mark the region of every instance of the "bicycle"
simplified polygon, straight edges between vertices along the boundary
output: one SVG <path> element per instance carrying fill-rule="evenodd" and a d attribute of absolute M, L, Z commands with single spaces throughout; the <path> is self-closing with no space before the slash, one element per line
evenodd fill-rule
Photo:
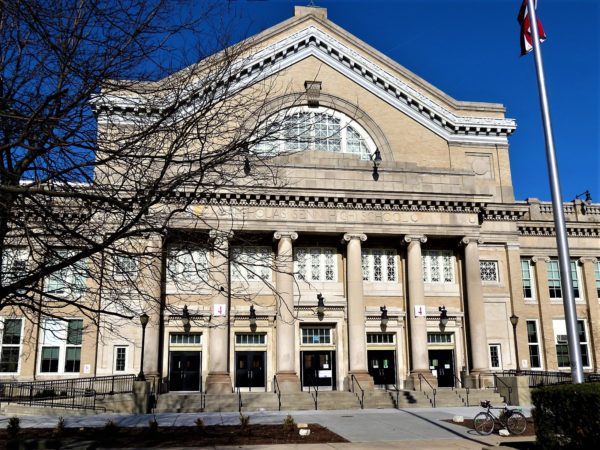
<path fill-rule="evenodd" d="M 510 409 L 506 406 L 502 407 L 492 407 L 490 400 L 485 400 L 480 403 L 481 407 L 486 409 L 486 411 L 478 413 L 473 420 L 473 424 L 476 431 L 481 435 L 488 435 L 492 433 L 497 422 L 503 427 L 506 427 L 511 434 L 518 435 L 522 434 L 525 430 L 527 425 L 527 421 L 524 415 L 517 409 Z M 490 410 L 494 409 L 501 410 L 501 413 L 497 416 Z"/>

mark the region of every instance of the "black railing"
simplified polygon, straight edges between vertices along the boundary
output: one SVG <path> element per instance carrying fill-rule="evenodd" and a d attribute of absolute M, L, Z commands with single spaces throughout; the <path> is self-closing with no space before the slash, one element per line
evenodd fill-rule
<path fill-rule="evenodd" d="M 238 398 L 238 410 L 240 414 L 242 413 L 242 409 L 243 405 L 242 399 L 241 390 L 239 386 L 236 386 L 236 390 Z"/>
<path fill-rule="evenodd" d="M 463 383 L 462 380 L 455 375 L 453 375 L 455 380 L 461 388 L 464 388 L 466 393 L 466 406 L 470 406 L 469 403 L 469 387 L 467 387 L 465 388 Z M 453 391 L 455 386 L 453 386 L 452 389 Z"/>
<path fill-rule="evenodd" d="M 395 385 L 394 383 L 393 388 L 387 390 L 393 390 L 395 394 L 395 405 L 396 409 L 399 409 L 399 400 L 400 390 L 396 384 Z"/>
<path fill-rule="evenodd" d="M 498 390 L 498 382 L 499 382 L 507 389 L 508 393 L 508 397 L 507 404 L 509 405 L 513 405 L 512 398 L 512 387 L 510 386 L 501 379 L 499 378 L 498 374 L 494 373 L 493 375 L 494 379 L 494 384 L 495 388 L 494 390 L 497 394 Z"/>
<path fill-rule="evenodd" d="M 436 399 L 437 389 L 433 387 L 427 379 L 420 373 L 418 374 L 419 382 L 419 389 L 422 393 L 422 381 L 425 381 L 428 386 L 432 389 L 432 407 L 436 409 Z"/>
<path fill-rule="evenodd" d="M 116 376 L 94 377 L 70 379 L 23 382 L 0 382 L 0 402 L 44 406 L 58 408 L 89 409 L 98 409 L 105 410 L 105 408 L 96 406 L 96 400 L 98 396 L 111 395 L 121 393 L 133 393 L 133 382 L 136 375 L 118 375 Z"/>
<path fill-rule="evenodd" d="M 564 384 L 571 383 L 572 379 L 571 373 L 567 372 L 549 371 L 519 370 L 521 371 L 513 370 L 502 371 L 502 376 L 527 376 L 529 380 L 529 387 L 540 387 L 546 385 Z M 596 374 L 585 374 L 589 376 Z"/>
<path fill-rule="evenodd" d="M 351 374 L 351 391 L 357 395 L 362 410 L 363 408 L 364 410 L 364 390 L 360 385 L 354 374 Z M 355 383 L 358 388 L 359 388 L 361 393 L 359 397 L 358 393 L 355 390 Z"/>
<path fill-rule="evenodd" d="M 315 382 L 314 384 L 314 377 L 307 377 L 309 384 L 308 386 L 310 395 L 312 396 L 314 404 L 315 404 L 315 410 L 318 410 L 318 392 L 319 394 L 318 388 L 318 384 L 317 386 Z"/>
<path fill-rule="evenodd" d="M 281 411 L 281 393 L 278 382 L 277 377 L 277 375 L 274 375 L 274 393 L 277 395 L 278 399 L 278 410 Z"/>

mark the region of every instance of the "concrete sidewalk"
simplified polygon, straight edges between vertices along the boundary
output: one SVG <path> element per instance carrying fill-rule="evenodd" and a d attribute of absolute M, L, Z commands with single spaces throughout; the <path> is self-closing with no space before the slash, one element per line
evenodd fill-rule
<path fill-rule="evenodd" d="M 325 449 L 367 449 L 371 450 L 388 449 L 407 449 L 414 450 L 437 449 L 480 449 L 484 447 L 524 440 L 518 437 L 480 436 L 473 430 L 445 421 L 458 414 L 471 419 L 482 409 L 478 407 L 458 407 L 454 408 L 418 408 L 399 410 L 390 409 L 382 410 L 305 411 L 255 412 L 247 413 L 252 424 L 281 424 L 286 414 L 291 414 L 298 423 L 318 423 L 350 441 L 350 443 L 252 446 L 244 447 L 250 449 L 290 450 L 297 448 L 302 450 Z M 193 426 L 197 418 L 201 417 L 206 425 L 239 425 L 239 413 L 160 413 L 155 416 L 160 426 Z M 66 427 L 101 427 L 110 419 L 120 426 L 129 427 L 147 427 L 152 415 L 125 415 L 104 414 L 92 416 L 79 416 L 65 417 Z M 21 418 L 21 428 L 53 428 L 57 422 L 57 417 L 27 416 Z M 0 417 L 0 427 L 7 427 L 8 417 Z M 529 408 L 524 408 L 524 414 L 530 415 Z"/>

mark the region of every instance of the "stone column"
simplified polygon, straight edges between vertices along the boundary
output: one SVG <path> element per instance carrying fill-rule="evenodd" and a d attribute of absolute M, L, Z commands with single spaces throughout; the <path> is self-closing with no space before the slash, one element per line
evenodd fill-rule
<path fill-rule="evenodd" d="M 408 244 L 407 253 L 407 270 L 408 274 L 407 285 L 408 297 L 406 314 L 409 322 L 410 340 L 410 350 L 412 363 L 410 376 L 414 387 L 419 385 L 419 375 L 424 376 L 434 387 L 437 383 L 437 378 L 433 377 L 429 368 L 427 337 L 427 323 L 426 316 L 416 316 L 415 311 L 415 306 L 420 305 L 425 305 L 423 273 L 421 244 L 427 241 L 426 236 L 415 235 L 404 237 L 404 242 Z"/>
<path fill-rule="evenodd" d="M 278 297 L 277 301 L 276 338 L 276 377 L 281 392 L 294 392 L 300 390 L 300 383 L 296 368 L 295 324 L 294 309 L 294 285 L 293 248 L 292 244 L 298 237 L 297 233 L 289 231 L 279 231 L 274 233 L 274 239 L 278 241 L 276 264 L 276 286 Z"/>
<path fill-rule="evenodd" d="M 365 234 L 352 234 L 348 233 L 343 236 L 343 240 L 347 243 L 347 270 L 346 274 L 347 280 L 348 313 L 349 359 L 349 376 L 353 375 L 363 389 L 368 390 L 374 389 L 373 379 L 368 372 L 366 344 L 365 311 L 363 293 L 363 286 L 361 242 L 366 241 L 367 237 Z M 351 386 L 351 379 L 347 385 Z"/>
<path fill-rule="evenodd" d="M 218 291 L 211 299 L 211 314 L 215 309 L 215 305 L 225 305 L 225 316 L 212 316 L 208 333 L 208 373 L 206 379 L 206 392 L 211 395 L 230 394 L 232 390 L 232 383 L 230 374 L 227 369 L 228 353 L 228 320 L 230 312 L 228 308 L 228 297 L 229 255 L 229 240 L 232 236 L 232 233 L 211 230 L 210 237 L 213 241 L 213 247 L 210 274 L 211 286 Z"/>
<path fill-rule="evenodd" d="M 472 363 L 471 376 L 473 386 L 480 387 L 485 387 L 487 380 L 481 379 L 481 375 L 489 372 L 488 363 L 488 348 L 484 302 L 482 291 L 478 245 L 481 242 L 476 238 L 465 237 L 460 242 L 465 246 L 464 257 L 465 269 L 466 275 L 465 279 L 467 300 L 468 326 L 469 331 Z"/>
<path fill-rule="evenodd" d="M 149 241 L 145 251 L 148 258 L 143 264 L 139 279 L 140 286 L 140 290 L 145 293 L 147 301 L 142 310 L 150 317 L 146 327 L 144 349 L 144 365 L 143 370 L 146 378 L 159 375 L 159 369 L 158 365 L 160 344 L 159 346 L 160 326 L 161 297 L 162 264 L 162 240 L 159 238 L 153 238 Z M 142 337 L 142 329 L 139 320 L 139 316 L 134 319 L 139 331 L 139 342 L 141 347 Z"/>
<path fill-rule="evenodd" d="M 589 314 L 588 320 L 589 334 L 588 341 L 591 345 L 591 359 L 590 363 L 597 371 L 600 363 L 600 306 L 598 300 L 598 295 L 596 285 L 595 270 L 596 258 L 588 257 L 583 257 L 578 260 L 582 265 L 582 271 L 584 282 L 581 289 L 585 289 L 584 297 L 587 303 Z"/>

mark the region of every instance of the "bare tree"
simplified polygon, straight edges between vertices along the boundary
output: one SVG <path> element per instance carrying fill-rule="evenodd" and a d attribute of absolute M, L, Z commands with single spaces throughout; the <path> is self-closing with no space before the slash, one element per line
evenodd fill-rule
<path fill-rule="evenodd" d="M 201 274 L 208 289 L 222 289 L 193 249 L 212 246 L 208 230 L 232 227 L 232 217 L 222 213 L 214 196 L 215 192 L 250 191 L 279 184 L 277 172 L 268 162 L 278 153 L 268 145 L 285 124 L 285 119 L 265 123 L 274 86 L 257 70 L 242 83 L 239 74 L 249 56 L 250 42 L 229 46 L 227 33 L 215 30 L 223 27 L 225 2 L 156 0 L 26 0 L 12 1 L 0 0 L 0 248 L 2 261 L 0 277 L 0 311 L 22 314 L 36 322 L 47 316 L 59 317 L 69 307 L 95 320 L 102 314 L 127 317 L 139 312 L 141 304 L 158 298 L 149 286 L 166 277 L 157 262 L 164 258 L 162 242 L 178 239 L 180 266 L 167 267 L 185 281 L 186 270 Z M 204 204 L 202 211 L 192 205 Z"/>

